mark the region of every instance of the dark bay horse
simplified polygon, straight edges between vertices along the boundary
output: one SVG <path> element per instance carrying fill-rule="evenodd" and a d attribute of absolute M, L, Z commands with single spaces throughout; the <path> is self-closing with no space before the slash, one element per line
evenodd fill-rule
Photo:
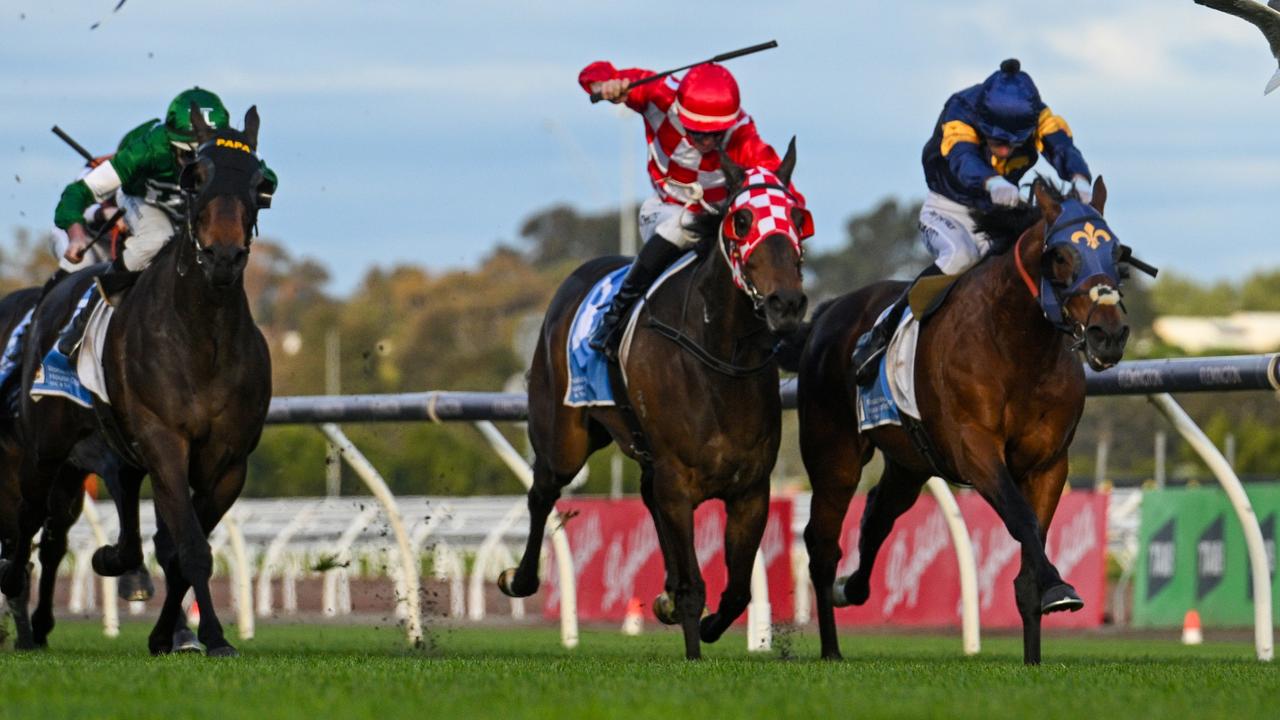
<path fill-rule="evenodd" d="M 666 591 L 654 602 L 655 615 L 666 624 L 682 624 L 687 658 L 700 658 L 700 642 L 715 642 L 748 605 L 752 565 L 766 525 L 770 475 L 779 447 L 781 423 L 777 365 L 773 360 L 774 336 L 793 331 L 803 318 L 805 306 L 801 273 L 801 239 L 812 232 L 812 219 L 787 188 L 795 162 L 794 139 L 776 175 L 759 168 L 744 170 L 722 156 L 730 201 L 727 210 L 703 214 L 698 225 L 698 260 L 669 279 L 641 310 L 630 348 L 621 360 L 635 419 L 628 421 L 617 407 L 567 407 L 564 402 L 568 381 L 566 347 L 574 312 L 597 280 L 628 261 L 622 257 L 597 258 L 576 269 L 558 290 L 546 314 L 529 375 L 529 433 L 534 453 L 534 483 L 528 494 L 530 525 L 527 546 L 518 568 L 506 570 L 498 580 L 503 593 L 516 597 L 530 596 L 539 588 L 538 565 L 546 519 L 561 492 L 595 451 L 614 441 L 642 467 L 642 497 L 654 520 L 666 568 Z M 726 505 L 725 555 L 729 578 L 717 612 L 702 618 L 706 594 L 694 547 L 693 511 L 698 504 L 716 497 Z M 786 215 L 786 225 L 773 230 L 746 202 L 749 195 L 768 189 Z M 633 435 L 633 424 L 646 438 L 639 450 Z"/>
<path fill-rule="evenodd" d="M 262 200 L 263 178 L 255 153 L 259 119 L 255 107 L 246 114 L 243 132 L 227 129 L 214 132 L 194 105 L 190 114 L 199 146 L 194 161 L 183 170 L 180 183 L 187 196 L 187 220 L 123 297 L 113 298 L 115 309 L 105 340 L 103 364 L 110 406 L 100 402 L 93 412 L 54 397 L 32 402 L 28 394 L 35 368 L 92 278 L 82 270 L 53 288 L 37 310 L 24 362 L 22 526 L 14 561 L 0 579 L 6 593 L 25 584 L 31 537 L 42 521 L 43 509 L 25 501 L 71 482 L 65 461 L 75 441 L 110 426 L 116 448 L 127 461 L 120 475 L 120 538 L 117 545 L 98 548 L 93 567 L 101 574 L 118 575 L 137 567 L 142 560 L 138 523 L 138 494 L 143 474 L 150 474 L 160 525 L 173 536 L 157 542 L 158 560 L 165 572 L 167 589 L 163 608 L 148 641 L 152 654 L 170 653 L 184 595 L 191 588 L 202 611 L 197 635 L 211 657 L 235 655 L 215 612 L 209 587 L 213 558 L 206 538 L 238 496 L 244 483 L 247 458 L 260 438 L 270 398 L 270 361 L 265 341 L 252 320 L 241 277 Z"/>
<path fill-rule="evenodd" d="M 917 403 L 934 461 L 927 459 L 900 426 L 881 426 L 860 434 L 848 360 L 857 340 L 902 289 L 903 283 L 877 283 L 836 299 L 814 321 L 800 361 L 798 385 L 801 450 L 813 489 L 811 517 L 805 533 L 817 603 L 823 658 L 840 658 L 833 606 L 867 601 L 873 563 L 895 520 L 914 504 L 924 483 L 934 474 L 975 488 L 990 503 L 1021 547 L 1021 570 L 1013 585 L 1023 626 L 1025 663 L 1039 663 L 1041 614 L 1082 608 L 1083 602 L 1046 557 L 1043 545 L 1067 476 L 1067 452 L 1084 407 L 1085 383 L 1077 348 L 1094 369 L 1106 369 L 1120 360 L 1129 333 L 1119 296 L 1121 246 L 1101 219 L 1107 189 L 1099 178 L 1090 207 L 1074 199 L 1064 200 L 1041 179 L 1033 185 L 1035 205 L 978 216 L 979 225 L 1006 251 L 991 255 L 956 281 L 946 302 L 920 327 L 915 369 Z M 861 523 L 859 567 L 851 577 L 835 579 L 841 527 L 864 466 L 878 447 L 886 458 L 882 481 L 870 492 Z"/>

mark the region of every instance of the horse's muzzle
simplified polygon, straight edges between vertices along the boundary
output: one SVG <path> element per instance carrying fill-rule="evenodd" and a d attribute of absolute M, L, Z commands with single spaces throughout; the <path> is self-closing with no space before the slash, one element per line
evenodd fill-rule
<path fill-rule="evenodd" d="M 1099 371 L 1115 366 L 1122 359 L 1124 351 L 1130 332 L 1129 326 L 1121 324 L 1117 329 L 1109 329 L 1097 324 L 1088 326 L 1084 334 L 1085 338 L 1084 349 L 1086 359 L 1092 369 Z"/>
<path fill-rule="evenodd" d="M 208 253 L 201 264 L 210 283 L 216 287 L 227 287 L 234 283 L 241 275 L 247 263 L 248 255 L 248 249 L 243 247 L 233 247 L 219 246 L 202 252 Z"/>
<path fill-rule="evenodd" d="M 807 298 L 802 290 L 796 289 L 779 289 L 769 294 L 766 298 L 763 305 L 765 318 L 769 331 L 775 334 L 788 334 L 794 332 L 803 321 L 807 304 Z"/>

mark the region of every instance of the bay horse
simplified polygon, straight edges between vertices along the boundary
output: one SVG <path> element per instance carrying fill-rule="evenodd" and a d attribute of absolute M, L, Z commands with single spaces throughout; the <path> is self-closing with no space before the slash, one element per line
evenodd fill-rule
<path fill-rule="evenodd" d="M 1121 246 L 1101 219 L 1107 190 L 1099 177 L 1089 207 L 1075 199 L 1064 199 L 1041 178 L 1032 184 L 1033 204 L 974 216 L 1000 249 L 956 280 L 947 299 L 920 328 L 914 373 L 917 403 L 928 445 L 919 445 L 899 426 L 884 425 L 859 433 L 849 358 L 856 341 L 903 289 L 904 283 L 879 282 L 836 299 L 815 318 L 800 360 L 798 386 L 801 451 L 813 490 L 811 518 L 805 531 L 824 658 L 840 658 L 833 608 L 838 605 L 866 603 L 875 557 L 896 519 L 912 506 L 931 475 L 974 487 L 997 513 L 1021 549 L 1021 569 L 1013 585 L 1023 628 L 1024 663 L 1039 664 L 1041 614 L 1081 609 L 1083 602 L 1045 555 L 1045 539 L 1067 477 L 1067 452 L 1085 404 L 1085 381 L 1077 349 L 1096 371 L 1111 367 L 1121 359 L 1129 330 L 1119 299 Z M 859 564 L 852 576 L 835 579 L 842 523 L 864 467 L 878 447 L 886 460 L 881 482 L 868 494 L 859 537 Z"/>
<path fill-rule="evenodd" d="M 528 493 L 530 524 L 527 545 L 518 567 L 504 571 L 498 587 L 510 597 L 527 597 L 537 591 L 539 559 L 546 519 L 562 491 L 594 452 L 613 442 L 642 466 L 641 497 L 654 520 L 666 569 L 665 591 L 654 603 L 654 613 L 663 623 L 682 625 L 687 659 L 700 658 L 700 642 L 715 642 L 749 604 L 752 566 L 767 522 L 769 479 L 780 441 L 781 419 L 777 363 L 772 359 L 776 336 L 793 332 L 803 319 L 806 302 L 802 287 L 802 238 L 812 234 L 812 219 L 788 188 L 796 159 L 794 138 L 775 175 L 762 168 L 743 169 L 721 155 L 728 193 L 727 207 L 700 214 L 693 231 L 699 238 L 696 261 L 671 276 L 640 310 L 630 346 L 612 375 L 625 374 L 625 394 L 630 397 L 631 420 L 616 406 L 570 407 L 564 404 L 568 380 L 566 347 L 575 311 L 597 281 L 629 260 L 610 256 L 589 261 L 570 274 L 552 299 L 543 323 L 528 378 L 529 436 L 534 452 L 534 483 Z M 723 500 L 726 508 L 725 555 L 729 578 L 717 612 L 703 618 L 706 594 L 694 547 L 694 508 L 712 497 Z M 767 190 L 783 220 L 765 221 L 748 199 Z"/>
<path fill-rule="evenodd" d="M 243 488 L 248 456 L 260 439 L 271 395 L 270 359 L 265 341 L 252 318 L 242 281 L 259 209 L 268 205 L 256 150 L 259 118 L 255 107 L 246 112 L 243 131 L 210 129 L 194 104 L 190 114 L 198 145 L 195 160 L 183 168 L 179 182 L 187 199 L 185 221 L 124 296 L 111 298 L 115 311 L 104 339 L 103 366 L 109 405 L 100 400 L 93 411 L 51 396 L 35 403 L 28 395 L 36 367 L 93 278 L 86 270 L 56 285 L 37 309 L 24 357 L 22 423 L 25 450 L 22 468 L 22 525 L 13 561 L 0 578 L 0 589 L 7 595 L 25 585 L 31 537 L 43 519 L 44 509 L 26 500 L 71 483 L 66 459 L 74 443 L 102 428 L 125 461 L 120 473 L 120 536 L 118 544 L 99 548 L 93 557 L 94 570 L 103 575 L 120 575 L 142 564 L 138 517 L 138 494 L 143 476 L 150 475 L 161 532 L 172 536 L 157 542 L 158 560 L 166 577 L 166 598 L 147 645 L 153 654 L 170 653 L 186 590 L 192 589 L 201 611 L 197 635 L 210 657 L 235 656 L 236 650 L 226 639 L 209 591 L 212 558 L 207 538 Z"/>

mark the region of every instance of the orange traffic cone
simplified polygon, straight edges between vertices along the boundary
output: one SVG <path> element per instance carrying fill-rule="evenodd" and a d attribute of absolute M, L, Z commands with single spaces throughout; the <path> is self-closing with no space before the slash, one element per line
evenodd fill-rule
<path fill-rule="evenodd" d="M 1185 645 L 1200 645 L 1203 641 L 1203 637 L 1200 617 L 1198 613 L 1195 609 L 1189 609 L 1185 615 L 1182 633 L 1182 643 Z"/>
<path fill-rule="evenodd" d="M 187 611 L 188 624 L 194 626 L 198 626 L 200 621 L 200 609 L 196 601 L 193 599 Z"/>
<path fill-rule="evenodd" d="M 637 636 L 642 633 L 644 620 L 641 603 L 638 598 L 633 597 L 628 604 L 622 627 L 623 634 L 630 636 Z"/>

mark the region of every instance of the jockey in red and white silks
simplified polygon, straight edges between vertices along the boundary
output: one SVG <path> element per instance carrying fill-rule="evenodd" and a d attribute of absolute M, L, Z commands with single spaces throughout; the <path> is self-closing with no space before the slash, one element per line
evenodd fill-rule
<path fill-rule="evenodd" d="M 643 116 L 649 157 L 648 170 L 656 194 L 641 204 L 638 226 L 645 243 L 590 343 L 609 354 L 620 334 L 615 331 L 631 305 L 665 269 L 697 240 L 686 231 L 686 215 L 723 203 L 726 199 L 725 178 L 720 166 L 721 151 L 739 165 L 777 170 L 781 160 L 775 150 L 761 139 L 750 116 L 741 111 L 738 85 L 727 69 L 714 63 L 695 66 L 680 79 L 673 76 L 629 89 L 632 82 L 655 74 L 645 69 L 616 69 L 611 63 L 600 61 L 588 65 L 579 75 L 579 83 L 586 92 L 599 92 L 605 100 L 625 104 Z"/>

